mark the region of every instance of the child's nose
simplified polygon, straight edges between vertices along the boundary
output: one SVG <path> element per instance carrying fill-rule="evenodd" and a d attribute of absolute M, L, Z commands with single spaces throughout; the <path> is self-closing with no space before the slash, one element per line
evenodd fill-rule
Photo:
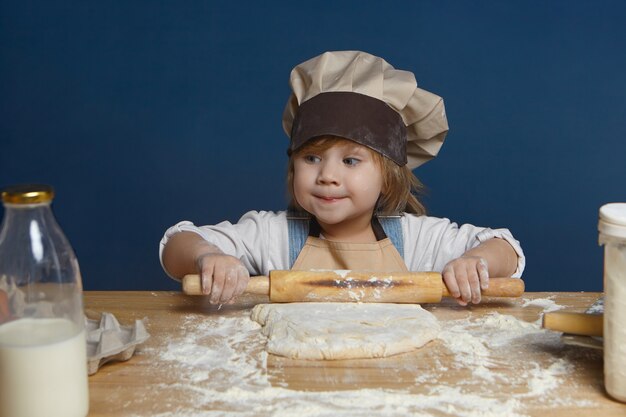
<path fill-rule="evenodd" d="M 338 183 L 339 179 L 338 170 L 336 164 L 329 161 L 325 161 L 320 164 L 320 168 L 318 174 L 318 179 L 317 177 L 318 182 L 323 184 L 332 183 Z"/>

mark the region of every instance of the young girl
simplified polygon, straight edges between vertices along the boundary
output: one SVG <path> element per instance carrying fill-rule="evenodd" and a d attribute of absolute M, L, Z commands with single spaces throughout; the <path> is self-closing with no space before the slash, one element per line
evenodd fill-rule
<path fill-rule="evenodd" d="M 425 216 L 425 209 L 415 196 L 421 185 L 411 170 L 437 155 L 448 129 L 442 98 L 418 88 L 412 73 L 395 69 L 381 58 L 357 51 L 326 52 L 295 67 L 291 74 L 290 83 L 293 92 L 283 115 L 283 126 L 291 140 L 289 148 L 288 189 L 292 198 L 289 212 L 248 212 L 235 224 L 223 222 L 214 226 L 195 227 L 191 222 L 180 222 L 166 231 L 160 246 L 161 262 L 166 272 L 177 280 L 190 273 L 200 274 L 204 294 L 209 295 L 210 303 L 227 303 L 244 292 L 250 275 L 266 275 L 273 269 L 346 269 L 384 272 L 401 271 L 440 271 L 450 293 L 462 305 L 481 302 L 481 289 L 488 288 L 489 276 L 522 276 L 525 260 L 521 247 L 508 230 L 483 228 L 467 225 L 458 226 L 447 219 Z"/>

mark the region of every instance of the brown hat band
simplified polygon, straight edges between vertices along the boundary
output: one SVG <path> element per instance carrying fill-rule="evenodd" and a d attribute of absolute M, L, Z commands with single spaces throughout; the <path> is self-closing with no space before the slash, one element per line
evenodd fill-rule
<path fill-rule="evenodd" d="M 291 143 L 288 151 L 289 155 L 311 139 L 322 136 L 330 135 L 349 139 L 368 147 L 380 153 L 403 167 L 407 162 L 406 150 L 407 142 L 407 134 L 406 127 L 400 115 L 381 100 L 362 94 L 351 92 L 324 92 L 302 103 L 299 107 L 292 126 L 291 135 Z"/>

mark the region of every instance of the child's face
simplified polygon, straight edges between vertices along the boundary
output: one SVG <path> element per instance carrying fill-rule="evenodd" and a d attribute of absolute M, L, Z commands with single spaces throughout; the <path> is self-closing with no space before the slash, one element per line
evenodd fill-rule
<path fill-rule="evenodd" d="M 342 141 L 329 148 L 315 153 L 311 152 L 304 152 L 294 158 L 294 173 L 293 182 L 294 196 L 299 205 L 314 216 L 322 226 L 354 221 L 370 221 L 375 206 L 382 189 L 383 179 L 380 168 L 369 149 L 361 145 L 348 141 Z"/>

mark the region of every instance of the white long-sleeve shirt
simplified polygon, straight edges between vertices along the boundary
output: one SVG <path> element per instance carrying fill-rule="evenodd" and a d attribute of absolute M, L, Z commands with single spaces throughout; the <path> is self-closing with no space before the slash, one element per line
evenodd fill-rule
<path fill-rule="evenodd" d="M 244 214 L 237 223 L 223 222 L 216 225 L 196 226 L 190 221 L 182 221 L 168 229 L 160 242 L 159 255 L 162 264 L 163 248 L 173 234 L 184 231 L 197 233 L 208 242 L 220 248 L 224 253 L 239 258 L 252 275 L 268 275 L 271 270 L 289 270 L 289 248 L 288 229 L 286 212 L 251 211 Z M 518 256 L 518 264 L 514 277 L 521 277 L 525 266 L 525 259 L 521 246 L 508 229 L 491 229 L 466 224 L 459 226 L 448 219 L 416 215 L 405 213 L 400 219 L 403 233 L 404 245 L 404 260 L 409 271 L 432 271 L 441 272 L 448 262 L 459 257 L 468 250 L 491 238 L 500 238 L 506 240 L 514 249 Z"/>

